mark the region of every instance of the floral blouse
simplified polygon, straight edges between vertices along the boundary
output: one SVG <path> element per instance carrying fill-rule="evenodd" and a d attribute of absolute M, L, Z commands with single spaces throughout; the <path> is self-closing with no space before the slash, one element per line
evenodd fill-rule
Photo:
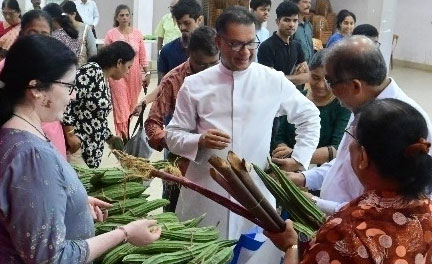
<path fill-rule="evenodd" d="M 51 143 L 47 142 L 28 132 L 14 129 L 2 128 L 0 132 L 0 263 L 9 264 L 25 263 L 29 264 L 38 263 L 85 263 L 88 257 L 89 249 L 85 240 L 95 235 L 93 221 L 89 211 L 87 194 L 76 173 L 63 157 L 58 154 Z"/>
<path fill-rule="evenodd" d="M 105 141 L 110 138 L 112 134 L 108 127 L 108 116 L 112 109 L 110 90 L 105 81 L 102 69 L 96 62 L 91 62 L 84 65 L 77 71 L 76 82 L 77 91 L 76 100 L 72 101 L 68 107 L 63 120 L 63 124 L 67 126 L 73 126 L 75 130 L 75 134 L 80 138 L 81 142 L 82 156 L 87 165 L 91 168 L 97 168 L 100 164 L 103 153 Z"/>
<path fill-rule="evenodd" d="M 65 29 L 59 29 L 52 32 L 51 36 L 57 39 L 63 43 L 68 47 L 78 56 L 80 53 L 80 49 L 81 45 L 79 39 L 73 39 L 63 30 Z"/>
<path fill-rule="evenodd" d="M 337 213 L 330 217 L 326 223 L 319 230 L 315 241 L 305 255 L 301 263 L 315 263 L 338 264 L 344 263 L 361 264 L 372 263 L 395 264 L 409 264 L 432 263 L 432 205 L 430 199 L 414 200 L 407 202 L 399 196 L 389 193 L 368 192 L 353 201 Z"/>

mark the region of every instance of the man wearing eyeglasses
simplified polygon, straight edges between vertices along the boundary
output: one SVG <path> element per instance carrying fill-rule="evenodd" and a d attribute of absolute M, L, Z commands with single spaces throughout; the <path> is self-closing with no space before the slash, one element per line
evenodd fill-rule
<path fill-rule="evenodd" d="M 348 123 L 348 133 L 355 124 L 355 118 L 356 110 L 370 100 L 389 98 L 399 99 L 415 107 L 424 117 L 428 125 L 429 130 L 428 141 L 432 140 L 431 125 L 428 115 L 417 103 L 403 92 L 392 78 L 387 77 L 387 70 L 385 61 L 375 42 L 364 36 L 353 36 L 344 39 L 330 48 L 325 58 L 326 80 L 327 85 L 342 104 L 353 113 Z M 346 132 L 340 143 L 336 158 L 330 162 L 302 173 L 290 173 L 289 176 L 297 185 L 306 187 L 310 190 L 321 190 L 320 197 L 311 197 L 324 212 L 331 215 L 347 203 L 363 194 L 363 188 L 353 170 L 348 147 L 353 139 Z"/>
<path fill-rule="evenodd" d="M 308 166 L 319 139 L 320 121 L 319 112 L 315 105 L 300 93 L 292 83 L 280 72 L 252 61 L 259 43 L 255 41 L 255 18 L 247 9 L 237 6 L 226 9 L 216 22 L 216 42 L 221 54 L 221 63 L 199 73 L 187 77 L 178 94 L 176 106 L 173 118 L 167 127 L 165 139 L 169 149 L 174 153 L 187 158 L 191 161 L 185 176 L 198 184 L 227 197 L 227 193 L 210 178 L 208 160 L 213 154 L 226 158 L 228 151 L 232 151 L 249 161 L 265 169 L 267 163 L 266 159 L 269 153 L 272 124 L 275 116 L 286 115 L 289 122 L 295 124 L 298 137 L 292 156 L 289 161 L 293 170 Z M 240 236 L 255 225 L 210 200 L 188 189 L 182 188 L 176 212 L 182 220 L 208 213 L 202 224 L 202 226 L 213 225 L 218 227 L 222 238 L 238 239 Z M 252 178 L 268 200 L 275 206 L 274 198 L 265 187 L 256 174 L 252 174 Z"/>

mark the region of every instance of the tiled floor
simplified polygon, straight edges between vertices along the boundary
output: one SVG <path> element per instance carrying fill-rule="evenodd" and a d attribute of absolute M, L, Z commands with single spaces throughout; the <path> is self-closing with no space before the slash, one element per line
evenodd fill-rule
<path fill-rule="evenodd" d="M 406 93 L 420 104 L 431 118 L 432 114 L 432 72 L 428 72 L 407 68 L 401 68 L 397 67 L 388 74 L 395 79 L 398 84 Z M 160 179 L 154 179 L 150 187 L 146 192 L 150 194 L 152 197 L 157 198 L 161 197 L 162 185 Z M 113 155 L 109 155 L 109 151 L 106 146 L 103 160 L 101 166 L 104 167 L 118 166 L 118 163 Z M 151 160 L 159 160 L 163 158 L 163 156 L 161 152 L 154 151 L 151 157 Z M 156 86 L 157 82 L 156 76 L 153 76 L 149 89 L 149 91 L 153 90 Z M 112 115 L 110 118 L 111 130 L 114 131 Z M 149 109 L 146 109 L 146 116 L 148 113 Z"/>

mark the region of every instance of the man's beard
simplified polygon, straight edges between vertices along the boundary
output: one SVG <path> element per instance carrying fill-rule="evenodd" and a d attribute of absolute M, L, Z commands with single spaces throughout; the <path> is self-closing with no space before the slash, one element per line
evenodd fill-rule
<path fill-rule="evenodd" d="M 188 34 L 182 34 L 181 39 L 182 44 L 185 49 L 187 49 L 189 46 L 190 39 L 190 35 Z"/>

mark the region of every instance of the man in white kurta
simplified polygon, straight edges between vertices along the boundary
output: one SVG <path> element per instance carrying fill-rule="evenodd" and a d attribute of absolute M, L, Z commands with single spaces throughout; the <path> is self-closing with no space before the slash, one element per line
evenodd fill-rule
<path fill-rule="evenodd" d="M 200 185 L 228 197 L 227 193 L 210 177 L 208 159 L 215 154 L 225 158 L 229 150 L 262 168 L 266 167 L 266 159 L 269 154 L 272 124 L 275 116 L 286 115 L 289 122 L 296 126 L 297 137 L 291 160 L 307 168 L 312 155 L 316 148 L 319 139 L 320 121 L 318 109 L 305 97 L 297 89 L 283 74 L 265 66 L 252 62 L 253 56 L 257 46 L 255 42 L 255 29 L 253 17 L 246 9 L 235 7 L 221 15 L 216 26 L 218 33 L 216 41 L 221 53 L 221 63 L 195 75 L 187 77 L 179 92 L 173 118 L 167 127 L 166 141 L 170 151 L 192 160 L 186 173 L 187 178 Z M 197 193 L 186 188 L 182 188 L 176 211 L 181 219 L 187 219 L 208 213 L 202 225 L 217 225 L 223 238 L 238 239 L 240 235 L 253 227 L 252 223 Z M 275 206 L 275 201 L 256 174 L 252 173 L 253 179 L 270 202 Z"/>
<path fill-rule="evenodd" d="M 418 110 L 426 120 L 429 130 L 427 141 L 432 141 L 432 128 L 429 117 L 423 109 L 400 89 L 394 79 L 386 77 L 386 67 L 384 59 L 374 42 L 363 36 L 355 36 L 350 39 L 346 39 L 332 47 L 325 61 L 326 75 L 330 87 L 339 100 L 355 113 L 356 109 L 368 101 L 376 99 L 394 98 L 409 104 Z M 349 151 L 349 146 L 354 139 L 346 133 L 342 139 L 335 159 L 316 168 L 292 176 L 300 185 L 304 185 L 311 190 L 321 190 L 320 198 L 314 198 L 320 208 L 329 215 L 337 211 L 345 204 L 363 194 L 363 187 L 352 169 Z M 380 75 L 378 84 L 367 84 L 369 77 L 376 78 Z M 347 126 L 356 126 L 353 113 Z M 345 73 L 339 70 L 337 65 L 343 65 Z M 344 76 L 345 81 L 338 80 L 337 75 Z M 355 62 L 347 63 L 348 60 L 355 60 Z"/>

